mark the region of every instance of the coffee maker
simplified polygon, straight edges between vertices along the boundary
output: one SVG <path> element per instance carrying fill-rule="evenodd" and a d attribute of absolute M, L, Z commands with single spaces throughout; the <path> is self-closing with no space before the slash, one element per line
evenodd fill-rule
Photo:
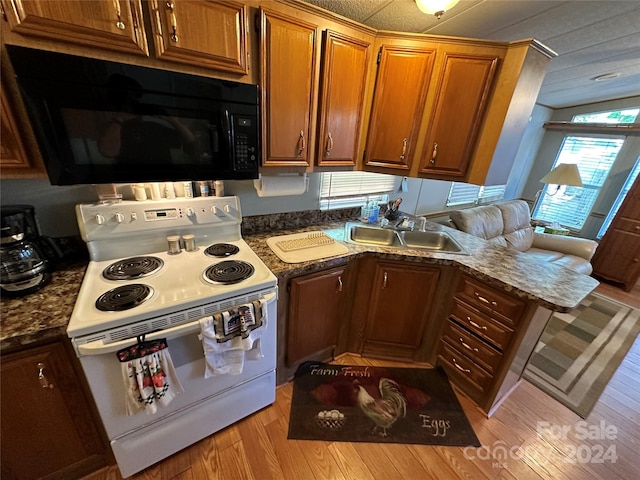
<path fill-rule="evenodd" d="M 37 291 L 49 283 L 50 279 L 51 264 L 45 250 L 36 217 L 34 207 L 30 205 L 6 205 L 1 207 L 0 244 L 0 290 L 2 295 L 14 297 L 26 295 Z"/>

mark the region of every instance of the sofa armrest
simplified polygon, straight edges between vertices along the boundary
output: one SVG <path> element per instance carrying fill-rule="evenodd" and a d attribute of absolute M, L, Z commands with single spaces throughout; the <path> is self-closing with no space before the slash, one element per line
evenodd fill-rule
<path fill-rule="evenodd" d="M 555 251 L 570 255 L 578 256 L 590 261 L 599 243 L 589 239 L 541 233 L 535 233 L 534 236 L 532 247 L 547 250 Z"/>

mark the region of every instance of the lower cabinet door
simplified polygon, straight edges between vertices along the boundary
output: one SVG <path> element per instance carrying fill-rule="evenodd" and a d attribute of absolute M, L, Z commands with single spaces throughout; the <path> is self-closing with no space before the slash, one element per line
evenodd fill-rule
<path fill-rule="evenodd" d="M 1 363 L 1 453 L 2 477 L 9 479 L 64 478 L 79 478 L 107 464 L 106 447 L 100 437 L 78 379 L 62 341 L 3 356 Z"/>
<path fill-rule="evenodd" d="M 287 321 L 286 366 L 292 366 L 303 360 L 314 358 L 324 360 L 327 354 L 336 345 L 340 326 L 340 307 L 346 283 L 344 268 L 338 268 L 294 278 L 290 282 L 290 300 Z"/>
<path fill-rule="evenodd" d="M 384 358 L 407 359 L 412 360 L 422 341 L 440 271 L 438 268 L 408 265 L 405 261 L 400 263 L 380 261 L 376 264 L 369 300 L 369 305 L 362 354 Z"/>

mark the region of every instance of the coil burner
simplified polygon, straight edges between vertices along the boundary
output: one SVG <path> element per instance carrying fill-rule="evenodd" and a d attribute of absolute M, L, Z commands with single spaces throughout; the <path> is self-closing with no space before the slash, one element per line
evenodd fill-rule
<path fill-rule="evenodd" d="M 153 296 L 153 289 L 147 285 L 141 284 L 127 284 L 108 291 L 103 294 L 96 300 L 95 305 L 98 310 L 103 311 L 110 311 L 114 312 L 127 310 L 135 307 L 141 304 Z"/>
<path fill-rule="evenodd" d="M 205 251 L 205 255 L 212 257 L 225 257 L 233 255 L 239 252 L 239 248 L 233 244 L 223 243 L 217 243 L 208 247 Z"/>
<path fill-rule="evenodd" d="M 212 282 L 226 284 L 235 284 L 250 277 L 254 272 L 254 267 L 247 262 L 235 260 L 228 260 L 213 265 L 207 268 L 204 273 L 205 279 Z"/>
<path fill-rule="evenodd" d="M 132 257 L 121 260 L 114 263 L 105 268 L 103 272 L 103 278 L 110 280 L 131 280 L 147 276 L 159 270 L 164 264 L 163 260 L 159 258 L 151 256 L 140 256 L 138 257 Z"/>

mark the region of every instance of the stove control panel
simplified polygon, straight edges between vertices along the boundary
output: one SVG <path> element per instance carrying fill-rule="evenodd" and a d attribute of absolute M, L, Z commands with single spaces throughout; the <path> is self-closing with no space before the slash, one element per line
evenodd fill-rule
<path fill-rule="evenodd" d="M 240 209 L 239 199 L 233 195 L 226 197 L 203 197 L 152 201 L 125 201 L 114 203 L 81 204 L 76 206 L 76 214 L 82 238 L 86 241 L 103 240 L 123 236 L 152 234 L 156 231 L 161 233 L 173 229 L 177 234 L 185 229 L 194 230 L 225 226 L 239 226 L 242 219 Z"/>

